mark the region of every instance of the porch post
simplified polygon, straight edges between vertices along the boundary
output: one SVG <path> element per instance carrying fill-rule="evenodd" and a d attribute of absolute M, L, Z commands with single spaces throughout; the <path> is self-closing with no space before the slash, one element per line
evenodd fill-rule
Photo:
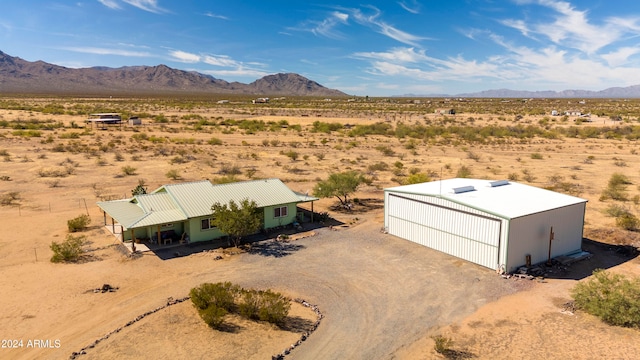
<path fill-rule="evenodd" d="M 132 252 L 135 252 L 136 251 L 135 242 L 135 236 L 134 229 L 129 230 L 131 231 L 132 243 Z"/>
<path fill-rule="evenodd" d="M 161 234 L 160 225 L 157 225 L 157 236 L 158 244 L 159 246 L 162 240 L 161 237 Z"/>
<path fill-rule="evenodd" d="M 313 203 L 315 202 L 311 201 L 311 223 L 315 222 L 314 221 L 314 210 Z"/>
<path fill-rule="evenodd" d="M 103 211 L 103 215 L 104 225 L 105 226 L 107 225 L 106 212 L 107 211 Z"/>
<path fill-rule="evenodd" d="M 115 222 L 113 218 L 112 219 L 112 231 L 115 235 Z"/>

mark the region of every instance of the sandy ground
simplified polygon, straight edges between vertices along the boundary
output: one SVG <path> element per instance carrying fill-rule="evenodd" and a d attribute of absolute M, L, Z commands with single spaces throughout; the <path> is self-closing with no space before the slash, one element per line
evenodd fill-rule
<path fill-rule="evenodd" d="M 315 236 L 295 241 L 283 257 L 243 254 L 213 262 L 211 254 L 196 254 L 164 261 L 149 252 L 137 260 L 125 257 L 117 248 L 115 239 L 102 228 L 102 215 L 94 204 L 100 199 L 127 197 L 140 177 L 152 188 L 174 181 L 164 176 L 169 169 L 179 169 L 183 181 L 218 178 L 223 165 L 236 166 L 243 171 L 255 167 L 257 177 L 281 177 L 293 190 L 306 192 L 329 172 L 350 169 L 367 171 L 368 166 L 384 160 L 392 170 L 395 162 L 403 163 L 405 177 L 410 167 L 451 178 L 462 164 L 469 167 L 473 177 L 497 179 L 516 172 L 523 182 L 544 187 L 552 174 L 582 186 L 581 196 L 588 199 L 586 226 L 599 243 L 621 238 L 600 230 L 613 228 L 613 220 L 601 214 L 608 203 L 597 200 L 611 173 L 622 172 L 635 184 L 640 183 L 635 143 L 622 140 L 588 139 L 535 140 L 481 145 L 418 145 L 414 152 L 407 150 L 399 139 L 379 137 L 356 139 L 325 134 L 281 132 L 252 135 L 186 131 L 180 124 L 170 131 L 144 126 L 142 131 L 168 139 L 193 138 L 201 143 L 192 144 L 136 142 L 130 137 L 141 129 L 99 131 L 73 140 L 61 136 L 79 130 L 59 129 L 31 139 L 12 135 L 11 129 L 0 129 L 0 149 L 9 153 L 0 164 L 0 175 L 10 176 L 11 181 L 0 181 L 0 196 L 15 191 L 20 197 L 10 206 L 0 206 L 0 222 L 5 234 L 0 239 L 0 339 L 22 341 L 22 349 L 0 348 L 0 359 L 65 358 L 145 312 L 166 304 L 168 298 L 186 297 L 190 288 L 206 281 L 234 281 L 246 287 L 269 288 L 316 303 L 326 316 L 317 332 L 291 354 L 291 358 L 408 359 L 443 358 L 433 351 L 432 334 L 452 337 L 458 355 L 483 359 L 538 358 L 594 359 L 601 358 L 638 359 L 640 339 L 638 331 L 610 327 L 583 313 L 568 314 L 561 311 L 572 286 L 597 266 L 639 276 L 638 259 L 611 261 L 606 249 L 576 271 L 582 275 L 547 279 L 544 283 L 503 280 L 490 271 L 380 233 L 382 188 L 397 185 L 391 170 L 375 172 L 375 182 L 355 195 L 369 205 L 350 214 L 331 213 L 346 225 L 336 232 L 320 228 Z M 149 316 L 90 349 L 82 358 L 175 358 L 264 359 L 287 348 L 316 316 L 309 309 L 293 306 L 291 327 L 283 330 L 237 319 L 228 319 L 233 331 L 216 332 L 203 325 L 189 302 L 176 305 Z M 88 211 L 93 226 L 83 234 L 89 238 L 87 261 L 76 264 L 50 264 L 49 243 L 66 238 L 66 221 Z M 97 154 L 51 151 L 56 144 L 73 144 L 106 145 L 108 150 Z M 38 117 L 28 112 L 0 111 L 0 119 Z M 68 177 L 41 177 L 42 170 L 63 170 L 73 167 Z M 119 291 L 103 294 L 89 291 L 106 283 L 119 287 Z M 388 158 L 374 148 L 382 144 L 393 148 L 397 154 Z M 323 118 L 327 122 L 359 123 L 369 119 Z M 309 125 L 315 118 L 287 118 L 290 124 Z M 330 210 L 333 199 L 316 202 L 316 211 Z M 127 165 L 137 168 L 135 176 L 122 176 L 121 167 Z M 301 153 L 295 162 L 282 153 L 290 149 Z M 224 142 L 217 146 L 205 144 L 214 136 Z M 194 158 L 183 162 L 171 162 L 177 156 Z M 78 117 L 53 117 L 68 123 Z M 276 140 L 278 145 L 264 145 L 263 139 Z M 543 153 L 543 159 L 532 159 L 531 153 Z M 632 184 L 630 197 L 639 192 Z M 480 159 L 468 158 L 472 150 Z M 43 141 L 49 134 L 54 142 Z"/>

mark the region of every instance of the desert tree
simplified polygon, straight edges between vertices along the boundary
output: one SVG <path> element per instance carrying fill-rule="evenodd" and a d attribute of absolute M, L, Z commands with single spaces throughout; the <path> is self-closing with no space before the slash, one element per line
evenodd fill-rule
<path fill-rule="evenodd" d="M 324 180 L 317 183 L 313 190 L 314 196 L 323 197 L 336 197 L 344 207 L 348 207 L 348 197 L 355 192 L 362 183 L 368 184 L 372 182 L 359 172 L 351 170 L 339 173 L 332 173 L 327 180 Z"/>
<path fill-rule="evenodd" d="M 213 226 L 217 227 L 220 231 L 230 236 L 235 246 L 239 246 L 243 237 L 256 233 L 262 227 L 263 221 L 262 211 L 257 206 L 256 201 L 245 199 L 237 203 L 232 200 L 227 204 L 222 204 L 217 202 L 212 205 L 213 216 L 211 221 Z"/>
<path fill-rule="evenodd" d="M 144 180 L 143 179 L 139 179 L 138 181 L 138 185 L 133 189 L 132 188 L 131 192 L 133 196 L 147 194 L 147 188 Z"/>

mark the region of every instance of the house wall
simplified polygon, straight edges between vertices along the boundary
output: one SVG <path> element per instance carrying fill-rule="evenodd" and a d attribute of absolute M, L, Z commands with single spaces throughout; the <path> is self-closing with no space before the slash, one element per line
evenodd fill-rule
<path fill-rule="evenodd" d="M 188 230 L 189 237 L 189 241 L 192 242 L 206 241 L 216 239 L 226 235 L 217 228 L 213 228 L 204 230 L 201 227 L 201 220 L 211 217 L 207 216 L 205 217 L 201 217 L 189 219 L 188 218 L 186 227 Z"/>
<path fill-rule="evenodd" d="M 540 263 L 548 260 L 549 252 L 549 239 L 551 227 L 553 227 L 554 239 L 551 244 L 551 258 L 580 250 L 582 242 L 585 206 L 585 202 L 574 205 L 522 217 L 511 220 L 507 245 L 508 249 L 506 269 L 510 273 L 526 263 L 526 254 L 531 255 L 532 263 Z"/>
<path fill-rule="evenodd" d="M 264 210 L 264 228 L 268 229 L 291 224 L 296 220 L 297 212 L 297 203 L 290 203 L 288 204 L 281 204 L 281 205 L 265 207 Z M 274 212 L 276 208 L 280 208 L 285 206 L 287 209 L 287 215 L 282 217 L 275 217 Z"/>

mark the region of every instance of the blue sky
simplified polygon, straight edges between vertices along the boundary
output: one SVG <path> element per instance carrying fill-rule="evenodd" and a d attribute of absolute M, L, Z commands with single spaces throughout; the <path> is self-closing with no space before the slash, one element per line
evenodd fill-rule
<path fill-rule="evenodd" d="M 31 61 L 40 60 L 69 67 L 153 65 L 164 64 L 174 68 L 196 71 L 229 81 L 248 83 L 266 75 L 282 72 L 292 72 L 352 95 L 385 96 L 407 94 L 454 94 L 504 88 L 519 90 L 557 90 L 574 89 L 601 90 L 609 87 L 640 85 L 640 2 L 617 0 L 467 0 L 331 1 L 143 0 L 22 0 L 3 1 L 0 7 L 0 51 Z"/>

